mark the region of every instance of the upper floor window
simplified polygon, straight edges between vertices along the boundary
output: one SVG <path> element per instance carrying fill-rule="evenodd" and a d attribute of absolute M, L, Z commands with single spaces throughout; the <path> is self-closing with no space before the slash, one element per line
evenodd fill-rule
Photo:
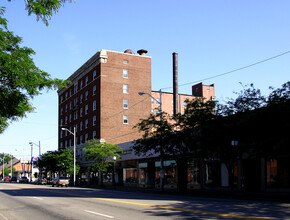
<path fill-rule="evenodd" d="M 81 81 L 80 84 L 80 89 L 84 88 L 83 87 L 83 81 Z"/>
<path fill-rule="evenodd" d="M 85 85 L 88 85 L 89 80 L 88 77 L 88 75 L 85 80 Z"/>
<path fill-rule="evenodd" d="M 96 110 L 96 101 L 94 101 L 93 104 L 93 110 Z"/>
<path fill-rule="evenodd" d="M 70 98 L 72 95 L 72 89 L 70 89 Z"/>
<path fill-rule="evenodd" d="M 123 92 L 124 94 L 128 94 L 128 84 L 123 84 Z"/>
<path fill-rule="evenodd" d="M 171 102 L 172 107 L 174 103 L 172 99 Z"/>
<path fill-rule="evenodd" d="M 83 101 L 83 94 L 81 94 L 80 97 L 80 103 L 84 102 Z"/>
<path fill-rule="evenodd" d="M 85 94 L 85 100 L 89 99 L 88 98 L 88 91 L 86 91 Z"/>
<path fill-rule="evenodd" d="M 85 108 L 85 113 L 87 116 L 88 112 L 88 105 L 86 105 Z"/>
<path fill-rule="evenodd" d="M 95 80 L 97 76 L 96 71 L 96 69 L 93 73 L 93 79 Z"/>
<path fill-rule="evenodd" d="M 83 108 L 80 108 L 80 117 L 84 116 L 83 115 Z"/>
<path fill-rule="evenodd" d="M 85 137 L 85 142 L 89 141 L 88 140 L 88 134 L 86 132 Z"/>
<path fill-rule="evenodd" d="M 96 137 L 96 131 L 93 131 L 93 139 L 97 138 Z"/>
<path fill-rule="evenodd" d="M 61 111 L 61 115 L 63 115 L 63 109 L 62 107 L 60 113 Z"/>
<path fill-rule="evenodd" d="M 86 119 L 85 122 L 85 128 L 88 128 L 88 119 Z"/>
<path fill-rule="evenodd" d="M 63 101 L 63 96 L 61 96 L 61 104 Z"/>
<path fill-rule="evenodd" d="M 96 125 L 96 116 L 93 116 L 93 126 Z"/>
<path fill-rule="evenodd" d="M 151 98 L 151 104 L 154 104 L 154 100 L 155 99 Z"/>
<path fill-rule="evenodd" d="M 183 103 L 183 107 L 185 108 L 187 106 L 187 102 L 185 100 Z"/>
<path fill-rule="evenodd" d="M 76 83 L 74 86 L 74 92 L 75 94 L 78 90 L 78 85 Z"/>
<path fill-rule="evenodd" d="M 151 114 L 154 115 L 154 109 L 151 109 Z"/>
<path fill-rule="evenodd" d="M 96 84 L 93 88 L 93 95 L 96 95 Z"/>
<path fill-rule="evenodd" d="M 160 99 L 156 98 L 155 102 L 158 106 L 160 103 Z"/>
<path fill-rule="evenodd" d="M 128 64 L 128 60 L 123 60 L 123 64 Z"/>
<path fill-rule="evenodd" d="M 123 78 L 128 78 L 128 69 L 123 69 Z"/>
<path fill-rule="evenodd" d="M 67 91 L 65 97 L 67 100 L 68 96 L 68 92 Z"/>
<path fill-rule="evenodd" d="M 123 115 L 123 124 L 128 124 L 128 115 Z"/>
<path fill-rule="evenodd" d="M 81 121 L 80 123 L 80 131 L 82 131 L 83 127 L 83 123 Z"/>
<path fill-rule="evenodd" d="M 69 105 L 69 109 L 72 110 L 72 102 L 70 102 Z"/>
<path fill-rule="evenodd" d="M 123 101 L 123 109 L 128 109 L 128 101 L 129 100 L 125 99 Z"/>
<path fill-rule="evenodd" d="M 68 109 L 68 105 L 66 103 L 65 107 L 65 111 L 66 113 Z"/>

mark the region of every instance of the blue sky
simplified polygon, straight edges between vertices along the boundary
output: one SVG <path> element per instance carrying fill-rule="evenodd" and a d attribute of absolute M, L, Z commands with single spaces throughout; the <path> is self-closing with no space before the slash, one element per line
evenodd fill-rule
<path fill-rule="evenodd" d="M 147 1 L 123 0 L 108 1 L 88 0 L 77 0 L 73 3 L 67 3 L 51 18 L 49 28 L 41 21 L 37 21 L 34 15 L 28 16 L 25 10 L 24 1 L 18 0 L 7 1 L 2 0 L 0 6 L 6 6 L 5 18 L 9 21 L 8 28 L 23 39 L 23 45 L 34 49 L 36 54 L 33 58 L 37 66 L 51 74 L 53 78 L 66 79 L 87 60 L 99 50 L 104 49 L 123 52 L 127 49 L 137 50 L 143 48 L 148 50 L 148 56 L 152 57 L 152 90 L 158 90 L 164 88 L 172 87 L 172 52 L 178 52 L 178 77 L 180 85 L 192 82 L 198 82 L 203 79 L 227 72 L 274 56 L 290 50 L 290 2 L 279 0 L 238 0 L 234 1 L 226 0 L 188 0 L 178 1 L 169 0 Z M 49 91 L 32 100 L 33 106 L 37 109 L 26 118 L 12 124 L 0 137 L 0 152 L 9 153 L 19 157 L 30 157 L 30 146 L 28 142 L 41 143 L 42 151 L 57 150 L 57 128 L 58 100 L 56 91 Z M 234 97 L 233 91 L 240 91 L 242 88 L 239 82 L 245 84 L 254 83 L 255 87 L 261 89 L 264 94 L 268 93 L 268 86 L 278 88 L 289 79 L 290 53 L 280 57 L 243 70 L 219 77 L 204 81 L 204 84 L 215 84 L 216 98 L 221 101 L 229 97 Z M 191 85 L 179 86 L 179 92 L 185 94 L 191 94 Z M 38 155 L 38 148 L 34 146 L 34 156 Z"/>

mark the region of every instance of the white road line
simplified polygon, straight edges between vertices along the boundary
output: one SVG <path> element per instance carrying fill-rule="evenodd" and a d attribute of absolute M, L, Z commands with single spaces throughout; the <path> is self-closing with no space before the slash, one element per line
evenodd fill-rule
<path fill-rule="evenodd" d="M 33 197 L 34 199 L 43 200 L 43 198 L 35 197 Z"/>
<path fill-rule="evenodd" d="M 113 218 L 115 217 L 111 216 L 99 213 L 88 210 L 83 210 L 86 212 L 97 215 L 103 216 L 109 218 Z"/>
<path fill-rule="evenodd" d="M 0 212 L 0 216 L 5 220 L 8 220 L 8 218 L 7 218 L 2 214 Z"/>

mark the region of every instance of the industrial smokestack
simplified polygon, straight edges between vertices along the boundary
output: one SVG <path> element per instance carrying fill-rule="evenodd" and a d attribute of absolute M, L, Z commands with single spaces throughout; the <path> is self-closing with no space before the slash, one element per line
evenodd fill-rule
<path fill-rule="evenodd" d="M 171 54 L 173 55 L 173 112 L 175 116 L 178 112 L 178 53 L 173 52 L 175 53 Z"/>

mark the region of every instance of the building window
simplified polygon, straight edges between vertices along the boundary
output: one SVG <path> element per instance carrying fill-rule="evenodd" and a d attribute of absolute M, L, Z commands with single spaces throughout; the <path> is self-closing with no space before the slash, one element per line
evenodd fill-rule
<path fill-rule="evenodd" d="M 88 105 L 86 105 L 85 108 L 85 113 L 87 116 L 88 112 Z"/>
<path fill-rule="evenodd" d="M 63 108 L 61 108 L 61 115 L 63 115 Z"/>
<path fill-rule="evenodd" d="M 60 124 L 62 127 L 63 123 L 63 119 L 62 118 Z"/>
<path fill-rule="evenodd" d="M 187 104 L 187 102 L 185 100 L 183 103 L 183 107 L 186 108 Z"/>
<path fill-rule="evenodd" d="M 70 113 L 69 118 L 69 122 L 73 121 L 72 120 L 72 115 Z"/>
<path fill-rule="evenodd" d="M 85 142 L 89 141 L 88 140 L 88 134 L 86 132 L 85 137 Z"/>
<path fill-rule="evenodd" d="M 70 102 L 69 105 L 70 106 L 70 110 L 72 110 L 72 102 Z"/>
<path fill-rule="evenodd" d="M 171 104 L 173 107 L 174 103 L 173 100 L 171 100 Z"/>
<path fill-rule="evenodd" d="M 155 104 L 159 105 L 160 103 L 160 99 L 156 98 L 155 103 Z"/>
<path fill-rule="evenodd" d="M 83 136 L 81 134 L 80 139 L 80 144 L 83 143 Z"/>
<path fill-rule="evenodd" d="M 61 141 L 60 146 L 61 149 L 63 147 L 63 143 Z"/>
<path fill-rule="evenodd" d="M 155 111 L 156 114 L 159 114 L 160 112 L 160 110 L 156 108 Z"/>
<path fill-rule="evenodd" d="M 128 94 L 128 84 L 123 84 L 123 92 L 124 94 Z"/>
<path fill-rule="evenodd" d="M 123 60 L 123 64 L 128 64 L 128 60 Z"/>
<path fill-rule="evenodd" d="M 93 139 L 97 138 L 96 137 L 96 131 L 93 131 Z"/>
<path fill-rule="evenodd" d="M 78 89 L 78 85 L 76 83 L 74 86 L 74 94 L 76 94 Z"/>
<path fill-rule="evenodd" d="M 123 109 L 128 109 L 128 101 L 129 100 L 125 99 L 123 101 Z"/>
<path fill-rule="evenodd" d="M 63 96 L 61 96 L 61 103 L 63 103 Z"/>
<path fill-rule="evenodd" d="M 128 124 L 128 115 L 123 115 L 123 124 Z"/>
<path fill-rule="evenodd" d="M 84 116 L 83 115 L 83 108 L 81 108 L 80 111 L 80 117 Z"/>
<path fill-rule="evenodd" d="M 151 109 L 151 114 L 154 115 L 154 109 Z"/>
<path fill-rule="evenodd" d="M 61 129 L 60 134 L 60 138 L 63 138 L 63 131 Z"/>
<path fill-rule="evenodd" d="M 80 123 L 80 131 L 82 131 L 83 127 L 83 123 L 81 121 Z"/>
<path fill-rule="evenodd" d="M 65 148 L 67 148 L 67 139 L 65 142 Z"/>
<path fill-rule="evenodd" d="M 65 98 L 67 101 L 68 96 L 68 92 L 66 92 Z"/>
<path fill-rule="evenodd" d="M 67 130 L 65 130 L 65 136 L 67 136 Z"/>
<path fill-rule="evenodd" d="M 96 69 L 93 73 L 93 80 L 95 80 L 97 76 L 96 71 Z"/>
<path fill-rule="evenodd" d="M 70 98 L 72 95 L 72 89 L 70 89 Z"/>
<path fill-rule="evenodd" d="M 96 108 L 96 101 L 94 101 L 93 104 L 93 109 L 95 112 Z"/>
<path fill-rule="evenodd" d="M 88 77 L 88 75 L 86 78 L 85 85 L 88 85 L 89 80 Z"/>
<path fill-rule="evenodd" d="M 96 84 L 93 88 L 93 95 L 96 95 Z"/>
<path fill-rule="evenodd" d="M 65 111 L 66 113 L 68 109 L 68 105 L 66 103 L 65 107 Z"/>
<path fill-rule="evenodd" d="M 81 94 L 80 97 L 80 103 L 84 102 L 83 101 L 83 94 Z"/>
<path fill-rule="evenodd" d="M 73 140 L 69 139 L 69 147 L 72 146 L 72 141 Z"/>
<path fill-rule="evenodd" d="M 88 91 L 86 91 L 85 94 L 85 100 L 89 99 L 88 98 Z"/>
<path fill-rule="evenodd" d="M 85 128 L 88 128 L 88 119 L 86 119 L 85 122 Z"/>
<path fill-rule="evenodd" d="M 96 124 L 96 116 L 93 116 L 93 126 L 97 125 Z"/>
<path fill-rule="evenodd" d="M 75 127 L 75 132 L 78 132 L 78 124 L 76 124 Z"/>
<path fill-rule="evenodd" d="M 155 99 L 151 98 L 151 104 L 154 104 L 154 100 Z"/>
<path fill-rule="evenodd" d="M 65 124 L 67 124 L 68 118 L 66 115 L 65 120 Z"/>
<path fill-rule="evenodd" d="M 78 112 L 76 110 L 74 113 L 74 120 L 77 120 L 78 116 Z"/>
<path fill-rule="evenodd" d="M 123 78 L 128 78 L 128 69 L 123 69 Z"/>
<path fill-rule="evenodd" d="M 83 81 L 81 81 L 80 84 L 80 89 L 84 88 L 83 87 Z"/>

